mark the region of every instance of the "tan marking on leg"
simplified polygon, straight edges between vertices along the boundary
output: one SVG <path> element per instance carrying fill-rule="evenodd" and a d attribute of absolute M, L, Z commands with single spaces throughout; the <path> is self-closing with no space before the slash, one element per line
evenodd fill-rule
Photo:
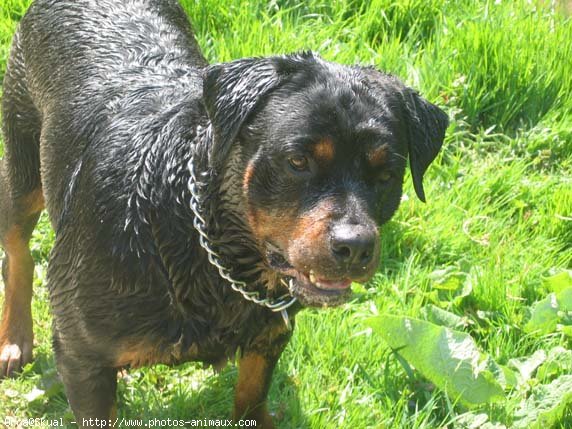
<path fill-rule="evenodd" d="M 17 207 L 20 209 L 19 212 L 27 217 L 34 214 L 41 212 L 45 207 L 45 202 L 42 190 L 41 188 L 38 188 L 28 194 L 17 201 Z"/>
<path fill-rule="evenodd" d="M 15 226 L 8 231 L 3 240 L 8 263 L 6 280 L 5 303 L 11 306 L 25 304 L 29 305 L 31 301 L 34 263 L 29 249 L 28 244 L 22 236 L 21 227 Z M 14 309 L 8 308 L 9 312 Z"/>
<path fill-rule="evenodd" d="M 270 415 L 267 410 L 266 399 L 273 367 L 265 356 L 257 353 L 248 353 L 241 358 L 239 364 L 239 377 L 235 392 L 235 396 L 234 419 L 255 419 L 257 422 L 257 427 L 265 428 L 273 428 L 274 426 Z"/>
<path fill-rule="evenodd" d="M 2 315 L 2 320 L 0 324 L 0 378 L 11 375 L 25 364 L 31 361 L 32 357 L 33 336 L 31 310 L 32 288 L 34 265 L 27 242 L 19 226 L 13 226 L 3 237 L 4 248 L 6 255 L 4 271 L 5 275 L 5 294 Z"/>

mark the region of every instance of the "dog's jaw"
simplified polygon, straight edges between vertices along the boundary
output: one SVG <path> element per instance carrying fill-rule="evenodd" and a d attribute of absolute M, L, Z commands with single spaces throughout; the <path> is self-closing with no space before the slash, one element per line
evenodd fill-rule
<path fill-rule="evenodd" d="M 289 263 L 283 255 L 283 252 L 271 243 L 266 243 L 265 259 L 270 269 L 274 271 L 288 286 L 290 293 L 298 299 L 304 306 L 317 307 L 331 307 L 340 305 L 348 301 L 351 296 L 351 280 L 348 278 L 336 279 L 323 279 L 316 276 L 312 269 L 306 273 L 297 269 Z"/>

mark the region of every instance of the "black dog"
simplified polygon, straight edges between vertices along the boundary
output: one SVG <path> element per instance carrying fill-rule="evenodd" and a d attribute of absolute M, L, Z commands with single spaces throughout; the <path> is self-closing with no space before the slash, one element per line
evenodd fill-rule
<path fill-rule="evenodd" d="M 377 268 L 379 257 L 378 226 L 389 220 L 399 205 L 407 156 L 418 196 L 424 200 L 422 176 L 442 145 L 447 122 L 445 114 L 393 77 L 369 68 L 343 66 L 326 62 L 312 53 L 240 60 L 208 67 L 182 10 L 175 0 L 94 1 L 84 0 L 38 0 L 32 5 L 16 33 L 4 83 L 3 108 L 5 155 L 0 172 L 0 237 L 7 256 L 3 266 L 6 294 L 0 335 L 1 375 L 9 375 L 32 358 L 31 296 L 33 264 L 27 242 L 45 205 L 57 234 L 47 273 L 53 318 L 53 343 L 58 367 L 75 417 L 108 419 L 115 411 L 116 370 L 120 367 L 194 360 L 218 365 L 241 350 L 234 416 L 258 419 L 259 426 L 272 427 L 265 403 L 273 369 L 290 336 L 289 321 L 302 306 L 332 306 L 348 300 L 350 281 L 367 281 Z"/>

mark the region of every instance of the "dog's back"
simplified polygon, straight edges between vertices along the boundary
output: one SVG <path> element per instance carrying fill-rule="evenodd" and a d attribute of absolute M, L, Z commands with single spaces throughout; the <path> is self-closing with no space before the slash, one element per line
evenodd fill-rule
<path fill-rule="evenodd" d="M 5 83 L 4 108 L 6 136 L 7 182 L 18 195 L 30 193 L 39 188 L 39 159 L 43 165 L 41 182 L 45 184 L 48 209 L 56 225 L 69 184 L 91 137 L 109 122 L 109 118 L 129 110 L 131 115 L 153 114 L 162 108 L 162 91 L 167 93 L 175 78 L 178 86 L 182 84 L 181 75 L 189 75 L 187 88 L 176 88 L 198 96 L 200 92 L 200 80 L 189 66 L 204 67 L 206 63 L 192 34 L 186 17 L 176 1 L 95 1 L 91 0 L 71 1 L 40 0 L 33 4 L 22 21 L 14 43 Z M 40 126 L 43 140 L 51 140 L 39 157 Z M 29 136 L 17 135 L 22 128 L 33 129 Z M 23 116 L 26 122 L 25 127 L 14 125 Z M 136 93 L 145 91 L 150 94 L 143 100 Z"/>

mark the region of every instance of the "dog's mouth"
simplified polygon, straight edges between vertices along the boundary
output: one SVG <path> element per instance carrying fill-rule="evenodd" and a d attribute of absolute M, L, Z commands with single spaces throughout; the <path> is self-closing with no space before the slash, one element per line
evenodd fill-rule
<path fill-rule="evenodd" d="M 349 278 L 325 278 L 318 275 L 312 270 L 305 272 L 297 269 L 287 261 L 280 250 L 274 246 L 270 245 L 267 248 L 267 260 L 270 267 L 283 276 L 284 284 L 287 284 L 290 292 L 294 296 L 305 306 L 316 306 L 320 307 L 340 305 L 348 300 L 351 295 L 351 287 L 352 280 Z"/>

